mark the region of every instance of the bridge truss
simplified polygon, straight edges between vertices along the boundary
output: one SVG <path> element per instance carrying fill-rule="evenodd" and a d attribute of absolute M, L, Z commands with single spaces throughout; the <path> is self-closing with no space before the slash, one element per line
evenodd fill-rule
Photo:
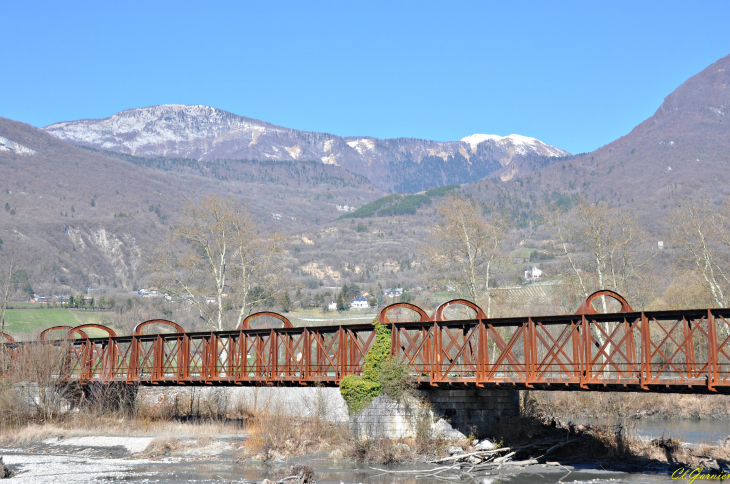
<path fill-rule="evenodd" d="M 610 291 L 600 291 L 592 295 L 574 315 L 535 317 L 487 318 L 479 307 L 465 300 L 453 300 L 441 306 L 431 316 L 416 306 L 400 302 L 382 309 L 377 319 L 391 328 L 391 350 L 393 357 L 407 364 L 420 384 L 487 387 L 505 389 L 681 392 L 686 393 L 730 393 L 730 308 L 690 310 L 635 312 L 621 296 Z M 23 361 L 23 354 L 42 345 L 66 348 L 57 378 L 81 383 L 106 382 L 152 385 L 337 385 L 344 376 L 362 373 L 364 359 L 375 337 L 373 324 L 295 327 L 283 316 L 266 312 L 249 316 L 236 331 L 186 332 L 172 321 L 156 320 L 140 323 L 131 336 L 117 336 L 111 329 L 96 325 L 48 328 L 36 342 L 15 342 L 7 334 L 1 347 L 0 372 L 13 372 L 13 364 Z M 597 297 L 611 297 L 621 302 L 621 312 L 598 315 L 591 304 Z M 275 316 L 285 327 L 253 330 L 249 323 L 260 316 Z M 473 315 L 468 319 L 445 319 L 445 310 L 456 307 L 466 308 Z M 143 334 L 143 328 L 156 324 L 172 326 L 173 333 Z M 408 310 L 416 321 L 391 321 L 394 309 Z M 85 331 L 91 326 L 108 332 L 108 338 L 90 338 Z M 48 340 L 52 332 L 62 332 L 63 340 Z"/>

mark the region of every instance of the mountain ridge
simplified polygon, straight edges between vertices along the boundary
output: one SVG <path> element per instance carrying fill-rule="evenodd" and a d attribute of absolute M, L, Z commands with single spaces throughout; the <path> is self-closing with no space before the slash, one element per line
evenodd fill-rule
<path fill-rule="evenodd" d="M 13 245 L 20 247 L 19 263 L 33 282 L 33 287 L 44 293 L 65 290 L 69 287 L 101 286 L 129 290 L 145 280 L 144 261 L 150 249 L 163 240 L 180 208 L 188 199 L 213 194 L 234 198 L 246 206 L 262 227 L 289 235 L 305 232 L 386 194 L 365 180 L 339 167 L 309 162 L 249 162 L 245 160 L 227 160 L 201 165 L 194 160 L 134 158 L 129 155 L 111 154 L 68 144 L 30 125 L 0 117 L 0 137 L 4 145 L 17 148 L 0 150 L 0 208 L 0 239 L 5 247 Z"/>
<path fill-rule="evenodd" d="M 666 96 L 654 113 L 623 136 L 589 153 L 582 153 L 542 166 L 529 166 L 523 170 L 523 161 L 506 168 L 514 171 L 506 181 L 504 169 L 487 179 L 462 188 L 484 200 L 494 203 L 497 198 L 519 200 L 512 202 L 516 212 L 534 204 L 530 197 L 543 200 L 582 197 L 594 202 L 603 201 L 615 206 L 632 208 L 650 228 L 665 225 L 667 212 L 691 196 L 702 196 L 717 204 L 730 196 L 730 54 L 688 79 Z"/>
<path fill-rule="evenodd" d="M 41 129 L 65 142 L 145 157 L 166 157 L 189 158 L 205 161 L 216 159 L 241 159 L 314 160 L 341 166 L 351 172 L 368 178 L 380 189 L 391 192 L 415 192 L 435 186 L 470 182 L 485 177 L 520 157 L 562 157 L 570 153 L 535 139 L 523 136 L 471 135 L 464 140 L 443 142 L 410 138 L 381 139 L 367 136 L 353 136 L 343 137 L 331 134 L 290 129 L 207 106 L 174 104 L 124 110 L 107 118 L 57 122 Z M 475 136 L 482 138 L 475 143 Z"/>

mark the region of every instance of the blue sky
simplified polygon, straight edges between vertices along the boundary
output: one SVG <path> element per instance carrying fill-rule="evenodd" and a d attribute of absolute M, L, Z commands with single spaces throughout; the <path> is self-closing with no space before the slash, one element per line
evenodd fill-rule
<path fill-rule="evenodd" d="M 338 134 L 454 140 L 475 133 L 530 135 L 574 153 L 593 150 L 623 135 L 656 111 L 663 98 L 688 78 L 730 52 L 730 2 L 566 2 L 328 2 L 322 1 L 260 2 L 41 2 L 3 0 L 0 36 L 0 115 L 41 127 L 60 120 L 106 117 L 123 109 L 167 103 L 204 104 L 292 128 Z"/>

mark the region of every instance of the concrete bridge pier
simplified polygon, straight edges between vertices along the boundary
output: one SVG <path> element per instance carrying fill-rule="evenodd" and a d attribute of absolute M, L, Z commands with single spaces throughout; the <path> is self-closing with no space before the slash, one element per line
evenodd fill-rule
<path fill-rule="evenodd" d="M 520 403 L 518 390 L 496 390 L 474 387 L 468 388 L 444 388 L 432 387 L 418 392 L 418 396 L 422 397 L 431 404 L 434 414 L 442 417 L 448 421 L 454 429 L 468 436 L 472 433 L 478 437 L 484 436 L 492 424 L 503 422 L 519 415 Z"/>
<path fill-rule="evenodd" d="M 466 436 L 472 434 L 478 437 L 488 436 L 493 424 L 505 422 L 519 415 L 520 404 L 518 390 L 496 390 L 473 387 L 449 388 L 430 387 L 417 390 L 415 398 L 397 402 L 386 396 L 379 396 L 360 414 L 350 418 L 350 427 L 353 434 L 360 437 L 377 438 L 392 438 L 415 437 L 419 431 L 427 430 L 431 435 L 438 434 L 448 438 L 457 438 L 462 434 Z"/>

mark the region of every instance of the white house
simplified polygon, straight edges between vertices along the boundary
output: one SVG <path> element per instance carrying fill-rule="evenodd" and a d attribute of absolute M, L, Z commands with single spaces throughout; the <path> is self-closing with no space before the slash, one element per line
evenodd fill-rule
<path fill-rule="evenodd" d="M 328 309 L 331 310 L 337 310 L 337 306 L 336 302 L 332 302 L 328 305 Z"/>
<path fill-rule="evenodd" d="M 538 280 L 539 280 L 543 273 L 543 271 L 536 267 L 529 268 L 529 266 L 527 270 L 525 270 L 525 274 L 524 279 L 529 282 L 534 282 Z"/>
<path fill-rule="evenodd" d="M 369 309 L 369 305 L 368 300 L 361 296 L 358 296 L 352 301 L 350 306 L 352 310 L 353 309 L 358 310 Z"/>

